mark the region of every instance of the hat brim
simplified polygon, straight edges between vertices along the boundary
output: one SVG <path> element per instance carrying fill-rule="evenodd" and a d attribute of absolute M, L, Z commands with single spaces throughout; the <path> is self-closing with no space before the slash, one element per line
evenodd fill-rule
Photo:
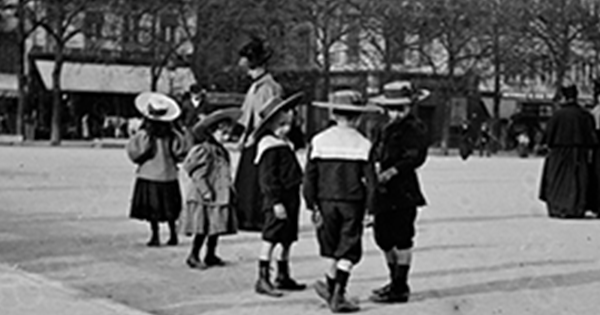
<path fill-rule="evenodd" d="M 195 135 L 199 134 L 212 125 L 220 122 L 224 120 L 231 120 L 235 122 L 240 118 L 242 114 L 242 110 L 238 108 L 228 108 L 219 110 L 213 112 L 204 118 L 193 126 L 192 131 Z"/>
<path fill-rule="evenodd" d="M 304 92 L 299 92 L 285 99 L 279 104 L 265 117 L 264 117 L 256 128 L 252 133 L 251 137 L 255 137 L 257 134 L 261 133 L 264 129 L 272 120 L 274 118 L 282 111 L 290 109 L 298 105 L 301 101 L 304 95 Z"/>
<path fill-rule="evenodd" d="M 407 97 L 395 98 L 389 98 L 384 95 L 380 95 L 369 99 L 369 102 L 384 106 L 407 105 L 415 102 L 419 102 L 429 97 L 431 93 L 429 90 L 422 89 L 417 91 L 418 95 L 414 98 Z"/>
<path fill-rule="evenodd" d="M 326 102 L 311 102 L 316 107 L 325 108 L 335 110 L 343 111 L 362 112 L 382 112 L 383 109 L 374 105 L 362 105 L 342 104 Z"/>
<path fill-rule="evenodd" d="M 135 105 L 138 111 L 145 117 L 151 120 L 168 122 L 173 121 L 179 117 L 181 113 L 181 109 L 175 100 L 163 94 L 154 92 L 143 92 L 136 97 L 135 101 Z M 162 115 L 152 115 L 149 110 L 149 104 L 160 104 L 159 106 L 161 109 L 166 108 L 167 112 Z"/>

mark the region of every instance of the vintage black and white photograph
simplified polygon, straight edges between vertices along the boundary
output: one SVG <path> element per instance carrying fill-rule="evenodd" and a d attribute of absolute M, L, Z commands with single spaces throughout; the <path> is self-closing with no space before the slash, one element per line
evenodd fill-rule
<path fill-rule="evenodd" d="M 0 0 L 0 315 L 295 315 L 344 313 L 434 315 L 600 315 L 600 0 Z"/>

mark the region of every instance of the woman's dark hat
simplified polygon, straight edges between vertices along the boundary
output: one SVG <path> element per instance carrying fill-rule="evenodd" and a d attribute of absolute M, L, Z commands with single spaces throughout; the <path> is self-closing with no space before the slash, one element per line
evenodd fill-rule
<path fill-rule="evenodd" d="M 383 106 L 407 105 L 424 100 L 426 98 L 430 95 L 430 91 L 423 89 L 415 89 L 409 81 L 396 81 L 384 85 L 383 90 L 384 90 L 383 94 L 369 99 L 370 102 Z"/>
<path fill-rule="evenodd" d="M 367 105 L 360 92 L 353 90 L 339 90 L 329 95 L 329 102 L 313 102 L 312 104 L 317 107 L 326 108 L 334 110 L 356 112 L 368 112 L 381 111 L 383 110 L 379 107 L 371 105 Z"/>
<path fill-rule="evenodd" d="M 303 98 L 304 94 L 303 92 L 299 92 L 283 100 L 281 97 L 275 97 L 271 98 L 259 113 L 260 118 L 261 116 L 261 121 L 253 132 L 251 136 L 253 138 L 265 128 L 279 112 L 290 109 L 296 106 L 300 103 Z"/>
<path fill-rule="evenodd" d="M 252 38 L 250 42 L 244 45 L 239 52 L 240 57 L 246 57 L 248 60 L 250 69 L 253 69 L 257 67 L 265 65 L 268 60 L 272 57 L 273 51 L 269 48 L 265 46 L 264 42 L 260 39 L 256 38 Z"/>
<path fill-rule="evenodd" d="M 211 126 L 217 123 L 219 123 L 225 120 L 230 120 L 236 123 L 242 115 L 242 110 L 238 108 L 227 108 L 225 109 L 217 110 L 202 119 L 194 125 L 192 129 L 192 133 L 196 136 L 200 136 L 206 130 Z"/>
<path fill-rule="evenodd" d="M 560 92 L 564 100 L 573 100 L 578 98 L 578 89 L 576 85 L 573 84 L 571 85 L 564 86 L 560 88 Z"/>
<path fill-rule="evenodd" d="M 151 120 L 158 121 L 169 122 L 178 118 L 181 113 L 181 110 L 175 100 L 163 94 L 154 92 L 143 92 L 136 97 L 135 101 L 135 105 L 139 112 L 145 117 Z"/>

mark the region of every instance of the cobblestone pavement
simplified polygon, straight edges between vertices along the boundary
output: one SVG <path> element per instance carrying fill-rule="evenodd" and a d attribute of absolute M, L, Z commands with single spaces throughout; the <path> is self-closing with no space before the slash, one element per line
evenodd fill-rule
<path fill-rule="evenodd" d="M 83 148 L 23 147 L 0 147 L 0 263 L 63 285 L 86 296 L 106 300 L 143 311 L 158 314 L 327 314 L 327 307 L 309 290 L 274 299 L 255 295 L 252 290 L 256 275 L 256 256 L 260 241 L 257 234 L 243 233 L 221 239 L 219 254 L 230 263 L 227 267 L 198 271 L 188 269 L 184 263 L 191 240 L 182 237 L 182 245 L 175 247 L 147 248 L 148 227 L 143 223 L 127 219 L 134 167 L 127 159 L 124 150 Z M 600 314 L 597 298 L 600 287 L 600 220 L 554 220 L 546 218 L 544 205 L 537 200 L 542 159 L 518 159 L 513 157 L 473 158 L 465 162 L 456 157 L 430 157 L 421 171 L 422 184 L 430 205 L 420 211 L 414 261 L 410 281 L 414 292 L 410 303 L 402 305 L 379 305 L 368 302 L 369 290 L 386 282 L 386 271 L 382 256 L 374 245 L 370 230 L 364 236 L 365 256 L 351 277 L 349 294 L 360 300 L 364 314 Z M 315 235 L 304 212 L 300 238 L 292 253 L 293 274 L 309 284 L 321 277 L 324 266 L 318 257 Z M 7 294 L 0 289 L 0 307 L 6 304 Z"/>

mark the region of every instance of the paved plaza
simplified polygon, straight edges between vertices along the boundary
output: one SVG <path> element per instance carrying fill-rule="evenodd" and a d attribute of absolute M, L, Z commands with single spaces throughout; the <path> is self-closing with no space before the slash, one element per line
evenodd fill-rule
<path fill-rule="evenodd" d="M 145 223 L 128 220 L 128 208 L 133 180 L 134 165 L 129 162 L 124 150 L 71 147 L 18 147 L 2 146 L 0 150 L 0 314 L 171 314 L 175 315 L 200 314 L 331 314 L 311 289 L 276 299 L 257 295 L 253 292 L 260 235 L 247 233 L 222 238 L 218 254 L 230 263 L 227 267 L 201 271 L 188 269 L 184 263 L 191 239 L 183 237 L 178 247 L 147 248 L 148 228 Z M 387 271 L 383 258 L 372 240 L 372 232 L 368 229 L 364 238 L 365 256 L 354 272 L 349 287 L 349 295 L 360 300 L 364 314 L 481 314 L 600 315 L 600 220 L 554 220 L 546 217 L 544 205 L 537 200 L 542 158 L 521 159 L 509 156 L 487 158 L 473 157 L 465 162 L 454 156 L 431 156 L 419 173 L 430 205 L 420 210 L 414 260 L 410 281 L 414 293 L 409 304 L 381 305 L 367 301 L 370 290 L 387 282 Z M 295 277 L 310 284 L 321 278 L 325 267 L 317 255 L 317 243 L 307 214 L 303 212 L 300 240 L 293 249 L 292 268 Z M 167 234 L 166 225 L 163 229 L 163 242 Z"/>

